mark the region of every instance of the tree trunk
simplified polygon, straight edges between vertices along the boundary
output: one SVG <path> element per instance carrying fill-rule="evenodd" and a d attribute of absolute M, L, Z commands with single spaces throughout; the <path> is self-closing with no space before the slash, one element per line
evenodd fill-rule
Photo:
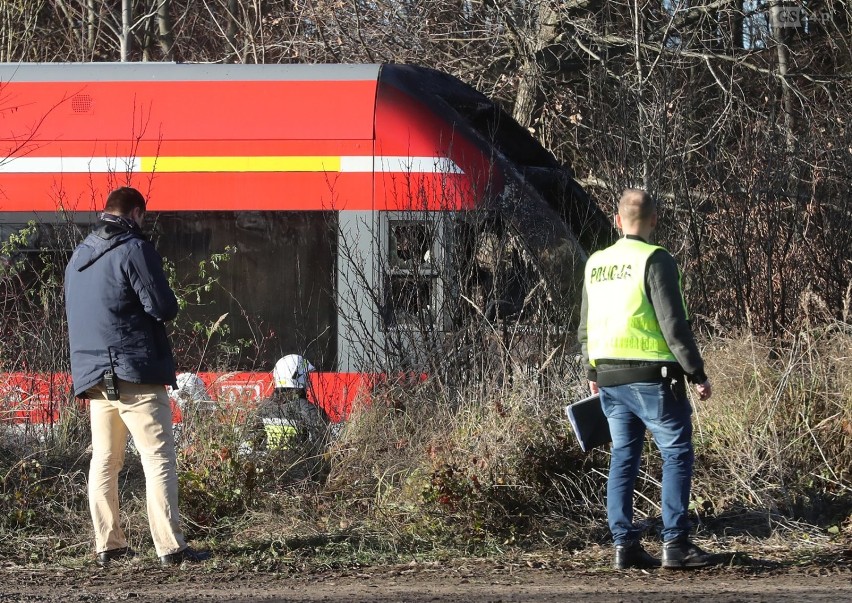
<path fill-rule="evenodd" d="M 735 7 L 732 15 L 731 16 L 731 47 L 733 51 L 744 49 L 744 0 L 740 0 L 735 3 Z"/>
<path fill-rule="evenodd" d="M 86 19 L 87 37 L 86 42 L 90 60 L 96 45 L 97 19 L 97 13 L 95 4 L 95 0 L 87 0 L 86 5 Z"/>
<path fill-rule="evenodd" d="M 171 0 L 159 0 L 157 13 L 157 17 L 159 32 L 159 42 L 163 55 L 164 60 L 169 61 L 174 61 L 174 49 L 175 43 L 172 26 L 172 21 L 170 12 Z"/>
<path fill-rule="evenodd" d="M 528 127 L 532 124 L 532 116 L 535 109 L 538 94 L 537 90 L 539 83 L 540 77 L 537 73 L 537 67 L 534 60 L 525 60 L 521 66 L 520 70 L 521 74 L 514 106 L 513 111 L 513 116 L 516 121 L 523 126 Z"/>
<path fill-rule="evenodd" d="M 795 149 L 795 124 L 793 91 L 788 80 L 789 66 L 788 29 L 779 17 L 779 13 L 786 5 L 776 0 L 771 7 L 771 21 L 772 33 L 776 47 L 776 56 L 778 63 L 778 73 L 781 78 L 781 101 L 787 150 L 792 153 Z"/>
<path fill-rule="evenodd" d="M 240 62 L 237 50 L 237 38 L 238 28 L 237 15 L 239 8 L 239 4 L 238 0 L 228 0 L 227 7 L 227 18 L 228 24 L 226 33 L 227 49 L 227 57 L 225 62 L 230 63 Z"/>
<path fill-rule="evenodd" d="M 122 0 L 122 26 L 120 40 L 120 58 L 121 62 L 125 62 L 129 61 L 129 56 L 131 51 L 132 41 L 131 37 L 132 13 L 132 0 Z"/>
<path fill-rule="evenodd" d="M 559 34 L 558 29 L 558 18 L 556 13 L 546 2 L 539 3 L 537 18 L 535 20 L 536 29 L 520 40 L 523 55 L 520 59 L 521 63 L 521 75 L 513 111 L 513 118 L 522 125 L 528 127 L 533 123 L 535 114 L 540 104 L 540 97 L 541 83 L 544 71 L 542 63 L 541 51 L 554 42 Z"/>
<path fill-rule="evenodd" d="M 645 103 L 645 70 L 643 60 L 642 41 L 642 13 L 638 0 L 634 0 L 633 28 L 634 56 L 634 64 L 636 72 L 636 92 L 639 120 L 638 131 L 642 161 L 642 182 L 645 190 L 650 192 L 651 186 L 650 147 L 651 147 L 650 134 L 652 130 L 649 123 L 648 112 Z"/>

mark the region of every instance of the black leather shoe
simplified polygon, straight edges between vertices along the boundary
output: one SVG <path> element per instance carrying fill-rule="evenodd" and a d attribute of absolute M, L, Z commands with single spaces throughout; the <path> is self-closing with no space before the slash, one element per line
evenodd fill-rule
<path fill-rule="evenodd" d="M 202 562 L 210 558 L 210 552 L 204 551 L 197 551 L 190 547 L 187 547 L 178 552 L 158 557 L 162 566 L 174 566 L 182 564 L 184 562 L 195 563 Z"/>
<path fill-rule="evenodd" d="M 108 565 L 111 561 L 120 560 L 126 560 L 131 559 L 136 556 L 136 552 L 132 549 L 128 547 L 122 547 L 97 553 L 96 561 L 99 565 L 104 566 Z"/>
<path fill-rule="evenodd" d="M 660 567 L 660 560 L 648 554 L 638 541 L 634 541 L 629 543 L 615 546 L 615 554 L 613 562 L 613 568 L 621 570 L 632 568 L 651 568 Z"/>
<path fill-rule="evenodd" d="M 663 543 L 662 552 L 662 567 L 672 569 L 688 569 L 705 567 L 714 563 L 714 555 L 704 551 L 686 538 L 680 538 Z"/>

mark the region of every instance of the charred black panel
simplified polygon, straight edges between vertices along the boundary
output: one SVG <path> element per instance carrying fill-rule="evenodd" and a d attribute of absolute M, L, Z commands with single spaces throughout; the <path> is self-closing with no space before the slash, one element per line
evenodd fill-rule
<path fill-rule="evenodd" d="M 524 128 L 487 97 L 449 75 L 426 68 L 403 65 L 384 65 L 380 73 L 379 94 L 388 86 L 405 93 L 411 103 L 420 103 L 450 124 L 454 136 L 463 136 L 478 147 L 485 157 L 490 158 L 496 176 L 482 199 L 484 208 L 497 213 L 506 225 L 518 234 L 544 277 L 551 297 L 566 308 L 578 307 L 583 265 L 588 252 L 606 245 L 615 237 L 609 220 L 574 179 L 570 168 L 562 165 Z"/>
<path fill-rule="evenodd" d="M 527 184 L 531 185 L 551 208 L 559 214 L 587 252 L 606 246 L 617 238 L 610 217 L 601 212 L 596 203 L 574 179 L 571 167 L 561 163 L 535 139 L 529 131 L 517 122 L 497 104 L 487 97 L 448 74 L 417 66 L 403 65 L 383 65 L 379 81 L 406 91 L 441 115 L 461 131 L 468 129 L 486 145 L 490 146 L 488 156 L 494 155 L 490 149 L 497 150 L 495 161 L 506 160 Z M 505 174 L 510 181 L 511 174 Z"/>

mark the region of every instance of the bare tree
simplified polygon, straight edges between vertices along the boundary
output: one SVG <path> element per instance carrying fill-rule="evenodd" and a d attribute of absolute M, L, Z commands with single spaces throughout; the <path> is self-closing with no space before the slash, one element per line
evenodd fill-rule
<path fill-rule="evenodd" d="M 226 58 L 226 62 L 234 62 L 238 59 L 237 44 L 238 22 L 237 16 L 239 8 L 239 4 L 238 0 L 228 0 L 227 7 L 227 21 L 226 38 L 228 49 L 228 53 Z"/>
<path fill-rule="evenodd" d="M 120 46 L 120 58 L 122 62 L 128 62 L 132 46 L 133 3 L 132 0 L 122 0 L 121 15 Z"/>
<path fill-rule="evenodd" d="M 173 25 L 171 11 L 171 0 L 158 0 L 157 13 L 157 21 L 159 33 L 159 41 L 164 60 L 174 60 L 175 56 L 175 40 L 173 32 Z"/>
<path fill-rule="evenodd" d="M 4 60 L 174 60 L 177 47 L 183 60 L 254 62 L 413 62 L 435 67 L 467 82 L 501 103 L 570 169 L 608 211 L 622 186 L 644 185 L 663 201 L 669 227 L 660 235 L 689 269 L 693 306 L 712 323 L 778 333 L 805 314 L 801 299 L 824 299 L 827 315 L 840 317 L 852 270 L 848 260 L 850 217 L 844 200 L 852 168 L 849 154 L 852 86 L 848 67 L 852 60 L 849 2 L 813 0 L 801 3 L 798 20 L 773 24 L 773 14 L 783 6 L 773 1 L 722 0 L 643 2 L 632 0 L 532 0 L 525 2 L 454 0 L 266 0 L 123 0 L 122 4 L 56 0 L 57 11 L 43 10 L 47 3 L 0 3 L 0 57 Z"/>

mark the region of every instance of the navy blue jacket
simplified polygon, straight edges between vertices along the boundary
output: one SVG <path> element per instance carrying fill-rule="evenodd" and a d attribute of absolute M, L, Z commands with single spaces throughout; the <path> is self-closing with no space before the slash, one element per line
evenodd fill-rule
<path fill-rule="evenodd" d="M 174 359 L 164 323 L 175 318 L 178 312 L 178 304 L 163 272 L 161 256 L 139 230 L 109 221 L 101 220 L 94 230 L 75 250 L 66 268 L 65 277 L 65 293 L 71 357 L 71 369 L 75 395 L 81 397 L 87 389 L 101 382 L 110 365 L 108 348 L 111 352 L 117 378 L 136 383 L 171 385 L 176 388 Z"/>

